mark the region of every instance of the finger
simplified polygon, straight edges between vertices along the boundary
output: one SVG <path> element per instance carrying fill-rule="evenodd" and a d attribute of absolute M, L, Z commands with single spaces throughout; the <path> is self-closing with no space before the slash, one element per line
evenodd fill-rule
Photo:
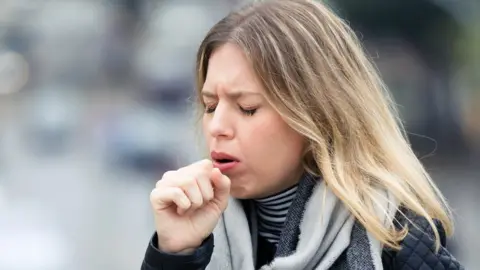
<path fill-rule="evenodd" d="M 191 206 L 189 210 L 193 210 L 197 209 L 203 205 L 203 197 L 199 187 L 196 180 L 191 178 L 191 180 L 185 185 L 181 187 L 182 189 L 189 199 L 191 203 Z"/>
<path fill-rule="evenodd" d="M 212 185 L 210 178 L 206 175 L 202 175 L 197 177 L 197 183 L 200 190 L 202 194 L 204 203 L 207 202 L 211 201 L 214 197 L 214 193 Z"/>
<path fill-rule="evenodd" d="M 214 191 L 214 198 L 220 202 L 225 206 L 228 201 L 228 200 L 230 193 L 230 187 L 231 183 L 230 179 L 226 176 L 222 174 L 218 168 L 216 168 L 212 170 L 211 179 L 213 185 Z"/>
<path fill-rule="evenodd" d="M 168 171 L 164 173 L 161 179 L 162 180 L 157 181 L 156 186 L 156 188 L 164 187 L 169 186 L 174 186 L 175 180 L 177 178 L 176 175 L 179 174 L 175 171 Z"/>
<path fill-rule="evenodd" d="M 195 167 L 199 167 L 209 172 L 213 169 L 213 162 L 211 160 L 207 159 L 204 159 L 202 160 L 195 162 L 197 163 L 191 164 Z"/>
<path fill-rule="evenodd" d="M 191 202 L 187 196 L 182 189 L 175 187 L 171 187 L 167 188 L 160 188 L 162 189 L 157 188 L 153 189 L 150 195 L 150 199 L 153 207 L 156 211 L 162 210 L 174 204 L 177 206 L 177 210 L 181 209 L 185 211 L 191 207 Z"/>
<path fill-rule="evenodd" d="M 195 178 L 201 175 L 205 175 L 208 178 L 213 168 L 213 162 L 207 159 L 205 159 L 196 162 L 188 166 L 183 167 L 176 171 L 169 171 L 163 174 L 162 180 L 157 182 L 157 185 L 174 186 L 183 186 L 189 184 L 192 178 L 182 176 L 192 176 Z"/>

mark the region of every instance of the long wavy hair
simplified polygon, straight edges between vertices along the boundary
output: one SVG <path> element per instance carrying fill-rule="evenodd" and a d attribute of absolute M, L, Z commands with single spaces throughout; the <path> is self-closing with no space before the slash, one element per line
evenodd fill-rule
<path fill-rule="evenodd" d="M 318 1 L 298 0 L 279 0 L 275 1 L 257 1 L 229 14 L 211 29 L 199 47 L 197 58 L 197 89 L 201 90 L 206 78 L 209 58 L 215 49 L 227 43 L 235 44 L 242 49 L 264 87 L 266 98 L 290 126 L 309 140 L 304 156 L 305 170 L 321 176 L 326 184 L 345 205 L 362 225 L 386 246 L 398 249 L 400 240 L 405 237 L 409 228 L 395 229 L 393 220 L 386 223 L 379 213 L 379 190 L 384 190 L 393 196 L 396 204 L 411 210 L 427 219 L 435 233 L 437 249 L 440 245 L 439 233 L 433 219 L 440 221 L 448 236 L 453 233 L 453 221 L 446 201 L 412 150 L 390 94 L 351 28 L 325 5 Z M 198 102 L 202 106 L 202 100 L 199 94 Z"/>

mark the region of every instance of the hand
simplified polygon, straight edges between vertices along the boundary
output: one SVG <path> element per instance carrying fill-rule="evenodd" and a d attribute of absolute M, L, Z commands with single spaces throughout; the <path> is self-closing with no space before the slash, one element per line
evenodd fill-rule
<path fill-rule="evenodd" d="M 150 199 L 154 213 L 156 230 L 158 237 L 158 246 L 162 251 L 172 253 L 187 252 L 200 246 L 205 239 L 211 234 L 227 205 L 230 192 L 230 179 L 215 168 L 210 160 L 203 160 L 179 169 L 176 171 L 169 171 L 164 174 L 161 180 L 157 182 L 155 189 L 151 192 Z"/>

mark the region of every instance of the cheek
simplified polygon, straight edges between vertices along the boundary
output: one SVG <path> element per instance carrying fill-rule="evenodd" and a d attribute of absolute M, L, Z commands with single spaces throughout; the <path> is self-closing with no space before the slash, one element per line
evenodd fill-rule
<path fill-rule="evenodd" d="M 207 130 L 208 132 L 207 126 L 208 128 L 207 123 L 207 118 L 206 120 L 204 115 L 202 118 L 202 132 L 205 139 L 209 138 L 206 136 L 208 135 Z"/>
<path fill-rule="evenodd" d="M 277 132 L 271 136 L 275 136 L 276 141 L 276 146 L 275 150 L 277 151 L 278 155 L 282 157 L 283 160 L 288 160 L 293 162 L 300 161 L 304 146 L 304 141 L 303 137 L 285 123 L 283 125 L 277 128 Z"/>
<path fill-rule="evenodd" d="M 294 130 L 279 116 L 269 116 L 271 117 L 266 117 L 254 125 L 249 129 L 249 133 L 247 137 L 250 143 L 249 148 L 257 153 L 262 159 L 268 156 L 272 157 L 274 156 L 276 160 L 282 161 L 289 160 L 300 160 L 304 145 L 304 140 L 302 136 Z"/>
<path fill-rule="evenodd" d="M 204 116 L 202 119 L 202 130 L 198 132 L 201 132 L 203 136 L 203 146 L 201 147 L 205 147 L 207 150 L 205 151 L 209 152 L 209 150 L 211 142 L 211 136 L 209 132 L 208 131 L 208 121 L 207 121 Z"/>

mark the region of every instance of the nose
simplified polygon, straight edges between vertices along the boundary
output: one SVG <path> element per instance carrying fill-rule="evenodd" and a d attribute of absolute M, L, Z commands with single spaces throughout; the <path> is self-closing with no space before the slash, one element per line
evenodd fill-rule
<path fill-rule="evenodd" d="M 229 110 L 227 105 L 223 103 L 223 105 L 219 103 L 216 108 L 214 112 L 210 115 L 209 114 L 209 119 L 207 119 L 208 130 L 211 136 L 215 138 L 220 138 L 229 139 L 233 138 L 234 134 L 234 130 L 232 124 L 233 120 L 232 118 L 233 116 L 229 114 Z"/>

